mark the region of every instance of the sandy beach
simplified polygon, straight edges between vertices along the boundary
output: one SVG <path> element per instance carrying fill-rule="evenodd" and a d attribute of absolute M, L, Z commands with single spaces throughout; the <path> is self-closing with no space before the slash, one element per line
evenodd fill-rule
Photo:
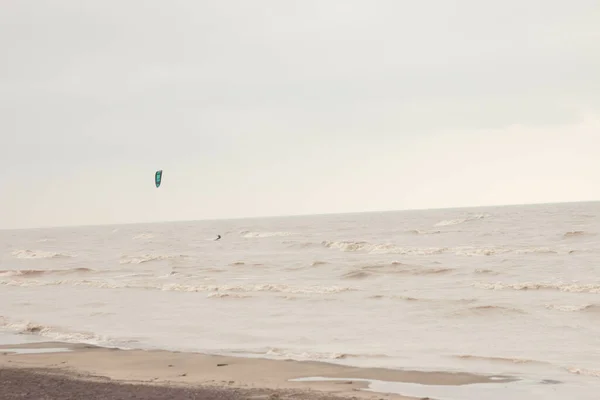
<path fill-rule="evenodd" d="M 0 380 L 2 388 L 1 399 L 39 398 L 50 399 L 71 399 L 89 397 L 99 399 L 128 399 L 132 398 L 157 399 L 326 399 L 342 398 L 406 400 L 417 398 L 387 393 L 376 393 L 368 391 L 368 383 L 351 379 L 366 379 L 434 385 L 464 385 L 500 381 L 483 375 L 460 373 L 408 371 L 373 368 L 356 368 L 325 363 L 230 357 L 166 351 L 124 350 L 87 345 L 55 342 L 0 345 Z M 300 382 L 291 380 L 306 377 L 342 378 L 347 380 L 320 382 Z"/>

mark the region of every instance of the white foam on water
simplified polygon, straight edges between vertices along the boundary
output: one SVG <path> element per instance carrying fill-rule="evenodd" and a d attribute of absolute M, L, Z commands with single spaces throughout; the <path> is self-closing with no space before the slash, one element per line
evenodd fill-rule
<path fill-rule="evenodd" d="M 4 352 L 5 353 L 28 354 L 34 354 L 64 352 L 68 352 L 72 349 L 65 348 L 61 348 L 57 347 L 58 348 L 14 348 L 4 349 L 0 348 L 0 353 Z"/>
<path fill-rule="evenodd" d="M 0 342 L 63 341 L 95 344 L 123 348 L 144 348 L 221 353 L 234 349 L 237 355 L 282 359 L 315 360 L 361 367 L 380 367 L 419 370 L 478 372 L 517 375 L 523 379 L 506 387 L 486 385 L 493 392 L 508 391 L 512 400 L 529 400 L 538 392 L 573 390 L 574 395 L 563 398 L 580 398 L 578 389 L 599 386 L 597 350 L 600 346 L 600 278 L 598 274 L 600 219 L 600 203 L 575 204 L 502 207 L 465 210 L 434 210 L 221 221 L 185 222 L 37 230 L 0 231 L 0 333 Z M 428 387 L 425 396 L 444 400 Z M 561 381 L 561 385 L 548 385 L 544 380 Z M 221 234 L 221 241 L 203 240 Z M 450 387 L 447 396 L 461 395 Z M 481 392 L 490 399 L 496 394 Z"/>

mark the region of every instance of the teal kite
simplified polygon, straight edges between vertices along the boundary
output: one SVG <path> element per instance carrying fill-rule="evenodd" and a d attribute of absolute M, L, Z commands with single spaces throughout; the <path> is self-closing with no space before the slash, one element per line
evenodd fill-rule
<path fill-rule="evenodd" d="M 157 188 L 160 186 L 162 178 L 162 170 L 157 170 L 155 174 L 155 184 Z"/>

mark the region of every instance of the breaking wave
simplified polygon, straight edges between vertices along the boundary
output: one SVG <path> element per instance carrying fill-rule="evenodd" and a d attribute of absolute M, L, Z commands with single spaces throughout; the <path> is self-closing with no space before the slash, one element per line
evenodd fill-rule
<path fill-rule="evenodd" d="M 559 252 L 558 251 L 551 249 L 547 247 L 540 247 L 538 248 L 533 248 L 519 249 L 515 250 L 515 253 L 520 254 L 556 254 Z"/>
<path fill-rule="evenodd" d="M 95 272 L 94 270 L 87 268 L 73 268 L 71 269 L 62 269 L 40 270 L 0 270 L 0 277 L 35 277 L 45 275 L 49 275 L 58 274 L 56 275 L 65 274 L 84 273 Z"/>
<path fill-rule="evenodd" d="M 22 259 L 48 259 L 67 258 L 71 258 L 75 256 L 73 255 L 57 252 L 31 251 L 33 250 L 16 250 L 11 253 L 15 258 Z"/>
<path fill-rule="evenodd" d="M 490 215 L 488 214 L 478 214 L 470 216 L 464 218 L 445 220 L 443 220 L 435 224 L 434 226 L 438 227 L 449 226 L 457 225 L 472 221 L 485 219 L 486 218 L 490 217 Z"/>
<path fill-rule="evenodd" d="M 427 248 L 409 247 L 404 247 L 391 244 L 374 244 L 364 241 L 323 241 L 321 245 L 330 249 L 336 249 L 345 252 L 365 252 L 371 254 L 389 254 L 412 255 L 418 255 L 423 256 L 445 254 L 449 253 L 461 256 L 488 256 L 510 252 L 510 249 L 498 248 L 493 248 L 464 246 L 451 248 L 445 247 L 431 247 Z"/>
<path fill-rule="evenodd" d="M 120 264 L 141 264 L 156 261 L 169 260 L 171 259 L 184 258 L 188 257 L 184 255 L 173 256 L 163 255 L 145 254 L 147 255 L 133 256 L 123 255 L 120 260 Z"/>
<path fill-rule="evenodd" d="M 418 266 L 412 266 L 396 262 L 390 264 L 366 266 L 357 269 L 353 271 L 350 271 L 342 275 L 342 279 L 362 279 L 377 275 L 401 274 L 414 275 L 433 275 L 449 273 L 455 270 L 451 268 L 429 268 Z"/>
<path fill-rule="evenodd" d="M 295 233 L 289 232 L 259 232 L 247 231 L 243 231 L 239 233 L 245 238 L 257 238 L 278 237 L 285 237 L 295 235 Z"/>
<path fill-rule="evenodd" d="M 29 280 L 25 281 L 13 280 L 0 280 L 0 285 L 9 286 L 31 287 L 44 286 L 58 286 L 62 285 L 77 286 L 83 286 L 108 289 L 130 289 L 151 290 L 185 292 L 212 292 L 231 293 L 272 292 L 302 294 L 334 294 L 351 291 L 357 291 L 357 288 L 342 286 L 304 286 L 296 287 L 283 284 L 228 285 L 199 285 L 176 283 L 166 283 L 144 282 L 140 283 L 130 282 L 123 282 L 119 283 L 96 280 L 71 280 L 39 281 Z"/>
<path fill-rule="evenodd" d="M 418 255 L 426 255 L 441 254 L 449 250 L 446 248 L 411 248 L 401 247 L 391 244 L 373 244 L 362 241 L 324 241 L 320 244 L 326 248 L 335 249 L 346 252 L 358 252 L 363 251 L 375 254 L 400 254 L 407 255 L 411 254 Z"/>
<path fill-rule="evenodd" d="M 150 233 L 140 233 L 142 234 L 135 235 L 133 238 L 133 240 L 141 240 L 150 239 L 154 238 L 154 235 Z"/>
<path fill-rule="evenodd" d="M 600 378 L 600 370 L 594 370 L 571 367 L 565 368 L 568 372 L 573 374 L 587 376 L 592 377 L 596 377 Z"/>
<path fill-rule="evenodd" d="M 572 305 L 558 305 L 548 304 L 545 306 L 547 309 L 567 312 L 580 312 L 580 311 L 592 313 L 600 313 L 600 305 L 596 304 Z"/>
<path fill-rule="evenodd" d="M 464 360 L 470 360 L 483 361 L 503 363 L 518 364 L 548 364 L 547 362 L 535 360 L 523 359 L 518 358 L 498 357 L 492 357 L 469 355 L 454 355 L 452 357 Z"/>
<path fill-rule="evenodd" d="M 160 286 L 160 290 L 168 291 L 199 292 L 207 291 L 220 292 L 276 292 L 283 293 L 306 294 L 332 294 L 358 290 L 350 287 L 328 286 L 316 286 L 294 287 L 283 284 L 267 284 L 245 285 L 203 285 L 199 286 L 175 284 L 169 284 Z"/>
<path fill-rule="evenodd" d="M 331 352 L 333 353 L 313 352 L 297 352 L 290 350 L 278 348 L 271 348 L 264 352 L 255 352 L 255 354 L 263 354 L 269 357 L 281 358 L 295 360 L 335 360 L 353 358 L 386 358 L 390 356 L 382 354 L 361 354 L 339 353 Z"/>
<path fill-rule="evenodd" d="M 413 230 L 408 230 L 407 233 L 417 235 L 425 235 L 438 234 L 442 233 L 442 232 L 438 230 L 434 231 L 424 231 L 416 229 L 411 229 Z"/>
<path fill-rule="evenodd" d="M 96 345 L 104 345 L 116 343 L 114 339 L 106 336 L 100 335 L 90 332 L 74 331 L 54 326 L 43 325 L 27 321 L 16 321 L 0 316 L 0 328 L 8 330 L 25 335 L 36 335 L 48 338 L 57 341 L 71 343 L 82 343 Z M 127 343 L 135 343 L 135 340 L 128 340 Z"/>
<path fill-rule="evenodd" d="M 212 293 L 207 296 L 209 298 L 234 298 L 238 299 L 245 298 L 249 298 L 253 296 L 248 295 L 233 293 Z"/>
<path fill-rule="evenodd" d="M 455 254 L 461 256 L 489 256 L 509 252 L 505 249 L 493 248 L 484 248 L 464 247 L 460 247 L 455 249 Z"/>
<path fill-rule="evenodd" d="M 564 292 L 579 293 L 600 293 L 600 284 L 582 284 L 557 282 L 553 283 L 536 283 L 532 282 L 518 283 L 505 283 L 499 282 L 495 283 L 479 282 L 475 282 L 472 286 L 479 288 L 490 290 L 555 290 Z"/>

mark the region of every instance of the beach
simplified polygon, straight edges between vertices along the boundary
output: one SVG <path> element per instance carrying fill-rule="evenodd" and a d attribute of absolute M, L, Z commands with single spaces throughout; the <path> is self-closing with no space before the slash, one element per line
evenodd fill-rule
<path fill-rule="evenodd" d="M 19 389 L 33 371 L 46 371 L 35 379 L 53 380 L 76 376 L 101 377 L 93 384 L 125 382 L 181 386 L 186 389 L 219 388 L 219 396 L 255 396 L 242 391 L 292 391 L 278 396 L 322 395 L 379 398 L 390 396 L 444 400 L 564 399 L 595 400 L 600 384 L 597 350 L 600 346 L 598 260 L 600 256 L 600 202 L 288 217 L 255 219 L 33 229 L 0 231 L 0 364 Z M 28 354 L 10 352 L 10 347 L 30 349 Z M 68 349 L 54 353 L 40 348 Z M 88 390 L 69 386 L 68 391 Z"/>
<path fill-rule="evenodd" d="M 357 368 L 318 362 L 309 362 L 257 359 L 162 351 L 132 350 L 123 350 L 65 343 L 42 342 L 38 343 L 7 345 L 0 347 L 0 381 L 2 385 L 1 398 L 18 398 L 24 394 L 31 398 L 41 397 L 46 398 L 77 398 L 84 395 L 91 395 L 96 399 L 100 392 L 106 399 L 131 398 L 142 387 L 144 391 L 138 393 L 138 398 L 210 399 L 269 398 L 323 399 L 348 398 L 413 400 L 418 398 L 393 394 L 365 392 L 369 385 L 352 379 L 368 379 L 429 385 L 465 385 L 477 383 L 506 382 L 512 381 L 509 377 L 488 377 L 481 375 L 462 373 L 404 371 L 376 368 Z M 312 382 L 293 381 L 306 376 L 326 376 L 340 381 Z"/>

